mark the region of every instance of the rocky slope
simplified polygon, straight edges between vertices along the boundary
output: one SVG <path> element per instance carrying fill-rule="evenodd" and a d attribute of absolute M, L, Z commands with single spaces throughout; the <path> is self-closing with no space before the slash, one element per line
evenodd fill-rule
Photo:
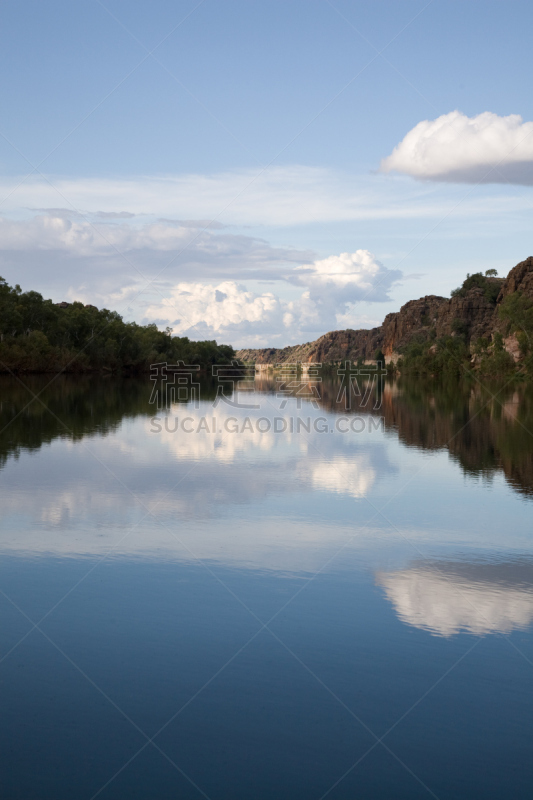
<path fill-rule="evenodd" d="M 346 360 L 355 361 L 359 358 L 372 359 L 376 350 L 381 348 L 387 359 L 394 359 L 403 347 L 416 336 L 420 338 L 439 337 L 461 333 L 466 334 L 468 340 L 472 341 L 481 337 L 490 338 L 495 331 L 503 331 L 503 326 L 498 316 L 498 306 L 511 293 L 519 291 L 533 300 L 533 256 L 511 269 L 506 279 L 489 278 L 488 282 L 500 290 L 495 303 L 486 298 L 484 290 L 475 286 L 461 295 L 448 298 L 431 295 L 406 303 L 398 312 L 387 315 L 382 325 L 373 329 L 333 331 L 310 343 L 279 349 L 238 350 L 237 356 L 245 362 L 259 364 L 304 363 L 336 363 Z M 513 348 L 513 341 L 505 342 L 510 352 Z"/>

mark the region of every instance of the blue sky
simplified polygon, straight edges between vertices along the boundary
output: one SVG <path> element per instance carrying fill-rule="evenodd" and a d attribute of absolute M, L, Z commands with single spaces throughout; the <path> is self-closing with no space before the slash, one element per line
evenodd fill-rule
<path fill-rule="evenodd" d="M 348 2 L 341 0 L 214 2 L 24 2 L 4 2 L 0 55 L 4 77 L 0 129 L 0 275 L 56 299 L 78 299 L 118 309 L 126 318 L 172 325 L 176 333 L 251 346 L 279 345 L 310 340 L 332 328 L 372 326 L 409 299 L 429 293 L 448 294 L 468 272 L 494 267 L 502 274 L 531 253 L 533 136 L 530 56 L 531 4 L 523 2 Z"/>

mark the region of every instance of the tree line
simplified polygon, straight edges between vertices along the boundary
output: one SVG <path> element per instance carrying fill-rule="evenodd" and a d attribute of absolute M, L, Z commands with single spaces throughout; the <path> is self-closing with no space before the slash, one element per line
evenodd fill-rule
<path fill-rule="evenodd" d="M 155 324 L 139 325 L 134 322 L 125 322 L 118 312 L 77 302 L 56 304 L 35 291 L 23 292 L 18 284 L 13 287 L 0 277 L 0 372 L 84 372 L 100 370 L 142 372 L 148 370 L 151 364 L 159 362 L 197 364 L 206 370 L 213 364 L 228 364 L 235 356 L 234 349 L 228 345 L 220 345 L 215 341 L 191 341 L 188 337 L 174 337 L 170 328 L 160 331 Z"/>

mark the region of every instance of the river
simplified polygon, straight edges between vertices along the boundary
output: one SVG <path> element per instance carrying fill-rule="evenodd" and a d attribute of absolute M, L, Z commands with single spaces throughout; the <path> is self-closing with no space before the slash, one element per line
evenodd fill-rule
<path fill-rule="evenodd" d="M 324 379 L 313 392 L 286 393 L 272 376 L 222 396 L 208 383 L 189 401 L 152 403 L 150 379 L 25 376 L 0 379 L 0 588 L 1 796 L 40 800 L 136 798 L 286 799 L 403 798 L 529 798 L 533 779 L 533 390 L 527 387 L 442 386 L 401 379 L 387 382 L 380 392 L 348 402 L 337 378 Z"/>

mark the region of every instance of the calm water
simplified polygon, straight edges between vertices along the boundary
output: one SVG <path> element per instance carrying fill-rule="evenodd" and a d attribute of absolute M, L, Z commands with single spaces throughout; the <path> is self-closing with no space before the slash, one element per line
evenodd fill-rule
<path fill-rule="evenodd" d="M 159 413 L 149 404 L 150 380 L 56 379 L 23 378 L 39 401 L 14 379 L 0 380 L 0 479 L 1 483 L 0 586 L 1 797 L 28 800 L 167 798 L 379 798 L 530 798 L 533 777 L 533 393 L 524 389 L 503 391 L 497 399 L 475 385 L 446 389 L 402 382 L 386 386 L 381 409 L 344 411 L 335 382 L 324 381 L 319 404 L 277 397 L 274 382 L 256 382 L 256 395 L 238 395 L 241 402 L 260 404 L 252 411 L 214 402 L 213 388 L 203 387 L 201 406 L 181 403 Z M 294 430 L 298 415 L 310 429 Z"/>

